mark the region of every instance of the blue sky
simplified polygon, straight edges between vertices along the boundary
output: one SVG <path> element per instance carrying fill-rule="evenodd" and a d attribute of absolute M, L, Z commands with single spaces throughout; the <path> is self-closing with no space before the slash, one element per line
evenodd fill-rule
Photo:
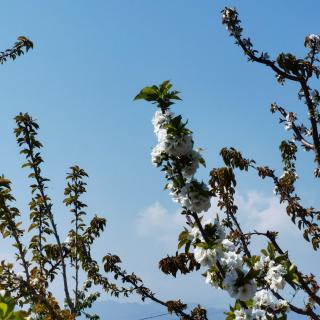
<path fill-rule="evenodd" d="M 260 163 L 279 169 L 280 160 L 278 152 L 279 140 L 290 137 L 278 123 L 278 119 L 269 112 L 270 103 L 275 101 L 297 113 L 305 107 L 297 99 L 297 88 L 289 83 L 282 87 L 276 83 L 272 73 L 261 66 L 249 63 L 221 24 L 220 11 L 225 6 L 234 6 L 238 8 L 245 31 L 258 49 L 267 51 L 272 55 L 284 51 L 304 55 L 303 41 L 306 34 L 319 32 L 318 14 L 320 3 L 316 1 L 260 1 L 123 0 L 67 1 L 12 1 L 3 3 L 0 13 L 2 49 L 10 46 L 18 35 L 26 35 L 34 41 L 35 49 L 25 56 L 1 66 L 0 89 L 1 114 L 0 119 L 1 171 L 13 181 L 18 204 L 27 213 L 29 194 L 27 175 L 20 169 L 21 161 L 12 131 L 14 124 L 13 117 L 20 112 L 28 112 L 38 120 L 41 126 L 40 137 L 45 146 L 43 153 L 46 162 L 45 173 L 51 180 L 49 191 L 54 200 L 59 228 L 63 233 L 68 230 L 65 221 L 68 214 L 61 204 L 63 197 L 64 177 L 69 166 L 79 163 L 90 175 L 87 200 L 91 214 L 97 213 L 108 218 L 108 226 L 105 234 L 96 247 L 97 258 L 110 251 L 120 254 L 127 269 L 141 275 L 155 292 L 168 299 L 181 297 L 186 301 L 198 302 L 220 307 L 225 305 L 228 300 L 227 296 L 206 287 L 199 273 L 189 279 L 170 280 L 157 270 L 157 261 L 167 253 L 174 253 L 176 249 L 174 237 L 182 227 L 175 215 L 178 209 L 163 190 L 164 180 L 161 172 L 150 164 L 150 151 L 155 142 L 150 121 L 154 110 L 151 105 L 131 100 L 143 86 L 170 79 L 184 100 L 173 108 L 188 120 L 197 145 L 203 147 L 209 169 L 200 171 L 200 177 L 206 181 L 210 168 L 221 164 L 218 154 L 222 146 L 233 146 Z M 273 208 L 273 214 L 281 214 L 273 201 L 272 185 L 249 175 L 239 175 L 239 200 L 246 209 L 260 213 Z M 312 188 L 315 184 L 312 175 L 312 155 L 300 153 L 298 163 L 301 179 L 299 189 L 306 203 L 315 205 L 319 188 Z M 148 221 L 150 210 L 162 221 L 155 224 L 152 234 L 141 231 L 144 221 Z M 298 237 L 295 244 L 299 244 L 299 234 L 291 230 L 283 221 L 284 235 Z M 303 258 L 303 247 L 295 251 L 297 259 Z M 302 265 L 307 271 L 315 257 Z M 283 242 L 292 245 L 292 239 L 284 238 Z M 244 224 L 249 213 L 244 211 Z M 254 198 L 254 210 L 251 205 Z"/>

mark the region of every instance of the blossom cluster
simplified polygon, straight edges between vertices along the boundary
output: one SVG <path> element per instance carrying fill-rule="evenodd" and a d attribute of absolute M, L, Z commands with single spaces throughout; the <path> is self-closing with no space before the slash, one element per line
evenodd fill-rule
<path fill-rule="evenodd" d="M 286 271 L 284 267 L 280 264 L 276 264 L 273 260 L 271 260 L 269 256 L 261 256 L 258 262 L 255 263 L 254 268 L 254 269 L 258 270 L 262 273 L 266 273 L 264 278 L 265 280 L 269 285 L 270 289 L 274 290 L 276 292 L 284 288 L 285 284 L 285 280 L 283 277 L 286 273 Z"/>
<path fill-rule="evenodd" d="M 285 130 L 291 130 L 293 125 L 294 121 L 296 121 L 297 118 L 295 113 L 293 112 L 288 112 L 286 118 Z"/>
<path fill-rule="evenodd" d="M 294 133 L 293 135 L 292 142 L 301 141 L 303 137 L 304 136 L 308 137 L 312 136 L 312 130 L 311 128 L 307 128 L 303 123 L 299 125 L 294 122 L 298 119 L 296 113 L 292 112 L 287 112 L 289 113 L 286 113 L 285 119 L 281 119 L 280 122 L 285 122 L 285 126 L 284 127 L 286 131 L 293 130 L 294 128 Z M 319 94 L 316 89 L 311 92 L 311 98 L 314 105 L 318 105 L 320 100 Z M 309 151 L 311 147 L 303 142 L 302 146 L 302 150 Z M 315 114 L 317 114 L 317 111 L 315 111 Z"/>
<path fill-rule="evenodd" d="M 253 305 L 245 309 L 240 308 L 234 311 L 234 319 L 267 319 L 268 311 L 277 310 L 285 312 L 288 308 L 287 302 L 283 300 L 275 302 L 272 297 L 270 290 L 277 291 L 284 288 L 285 282 L 284 277 L 286 270 L 281 264 L 277 264 L 268 257 L 262 257 L 255 263 L 254 268 L 250 268 L 241 255 L 235 244 L 227 238 L 225 228 L 217 218 L 212 222 L 203 223 L 204 230 L 212 230 L 209 243 L 204 237 L 203 233 L 196 224 L 188 223 L 193 226 L 188 235 L 188 240 L 194 249 L 194 259 L 202 266 L 206 268 L 206 282 L 214 287 L 226 290 L 230 296 L 240 301 L 246 302 L 251 301 Z M 181 116 L 175 117 L 170 109 L 156 111 L 152 121 L 158 144 L 151 151 L 151 159 L 154 165 L 158 167 L 162 166 L 167 175 L 168 183 L 166 187 L 170 192 L 171 199 L 178 203 L 188 212 L 193 212 L 199 214 L 209 210 L 211 196 L 208 186 L 203 182 L 196 180 L 194 176 L 203 160 L 199 151 L 194 149 L 194 143 L 191 132 L 181 120 Z M 260 281 L 264 281 L 268 289 L 260 288 L 254 276 L 249 276 L 251 269 L 255 270 L 259 277 Z M 287 121 L 294 121 L 294 114 L 290 114 Z M 221 277 L 216 277 L 218 272 Z"/>
<path fill-rule="evenodd" d="M 172 166 L 168 168 L 170 183 L 167 184 L 167 189 L 170 189 L 170 194 L 173 200 L 181 205 L 185 209 L 190 211 L 199 213 L 208 211 L 210 207 L 210 193 L 208 187 L 205 183 L 197 181 L 194 177 L 196 172 L 203 160 L 199 151 L 193 149 L 194 144 L 191 131 L 185 128 L 185 124 L 182 123 L 181 117 L 175 117 L 171 111 L 167 110 L 163 112 L 159 110 L 155 114 L 152 121 L 154 127 L 154 131 L 158 140 L 158 144 L 152 149 L 151 156 L 152 161 L 156 166 L 160 166 L 165 161 L 170 159 L 175 165 L 180 167 L 180 170 L 172 170 Z"/>
<path fill-rule="evenodd" d="M 275 301 L 269 290 L 262 289 L 255 294 L 253 301 L 252 309 L 245 309 L 241 307 L 237 310 L 234 311 L 234 316 L 235 320 L 263 320 L 272 319 L 275 311 L 284 313 L 288 311 L 289 306 L 287 301 L 280 299 L 277 301 Z"/>
<path fill-rule="evenodd" d="M 235 8 L 230 8 L 226 7 L 222 12 L 222 22 L 226 27 L 226 28 L 230 34 L 231 35 L 236 37 L 240 37 L 241 35 L 242 29 L 240 26 L 240 21 L 238 18 L 238 14 Z M 249 47 L 252 45 L 249 43 L 244 44 Z"/>
<path fill-rule="evenodd" d="M 258 319 L 265 320 L 272 311 L 287 312 L 289 303 L 285 300 L 279 300 L 275 301 L 271 294 L 270 290 L 262 289 L 258 289 L 258 285 L 254 279 L 249 279 L 245 280 L 249 271 L 240 254 L 236 251 L 236 247 L 234 243 L 225 237 L 226 235 L 224 228 L 217 218 L 212 225 L 215 230 L 216 238 L 214 248 L 203 248 L 203 242 L 204 240 L 198 227 L 193 227 L 189 234 L 189 238 L 195 247 L 194 252 L 195 260 L 203 266 L 208 268 L 206 272 L 206 282 L 217 288 L 225 289 L 231 297 L 245 302 L 251 300 L 252 302 L 252 308 L 234 310 L 235 319 Z M 254 266 L 254 270 L 258 271 L 259 277 L 267 283 L 270 289 L 276 292 L 284 288 L 285 284 L 284 276 L 286 272 L 285 268 L 280 264 L 276 264 L 269 256 L 261 256 Z M 215 268 L 218 263 L 223 267 L 224 277 L 222 284 L 220 284 L 215 276 Z M 204 227 L 211 223 L 207 222 Z"/>
<path fill-rule="evenodd" d="M 305 47 L 315 51 L 317 53 L 319 53 L 320 51 L 320 37 L 319 35 L 311 34 L 305 37 L 305 41 L 304 43 Z"/>
<path fill-rule="evenodd" d="M 281 176 L 279 177 L 277 185 L 275 186 L 273 191 L 275 195 L 276 194 L 280 194 L 283 192 L 292 193 L 294 190 L 294 184 L 299 177 L 298 176 L 295 171 L 288 169 L 289 170 L 285 170 Z"/>
<path fill-rule="evenodd" d="M 208 268 L 206 272 L 206 282 L 217 288 L 225 289 L 230 295 L 232 297 L 244 301 L 250 300 L 254 296 L 257 287 L 255 281 L 249 281 L 242 285 L 238 285 L 239 276 L 241 276 L 247 273 L 242 257 L 236 251 L 236 247 L 233 242 L 226 238 L 226 234 L 224 228 L 220 223 L 217 218 L 212 225 L 210 222 L 204 223 L 204 228 L 209 225 L 215 230 L 215 242 L 212 249 L 203 247 L 204 243 L 204 240 L 198 228 L 197 227 L 193 227 L 190 233 L 190 239 L 194 247 L 194 254 L 195 260 L 203 266 Z M 218 263 L 223 268 L 224 276 L 223 283 L 220 284 L 218 280 L 215 276 L 215 268 Z"/>
<path fill-rule="evenodd" d="M 320 98 L 319 91 L 315 89 L 311 91 L 311 98 L 312 102 L 314 105 L 318 105 L 320 101 Z"/>

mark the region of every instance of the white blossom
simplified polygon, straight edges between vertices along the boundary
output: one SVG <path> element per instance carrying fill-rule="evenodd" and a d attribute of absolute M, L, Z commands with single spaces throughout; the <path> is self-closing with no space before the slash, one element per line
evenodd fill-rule
<path fill-rule="evenodd" d="M 239 309 L 241 310 L 236 310 L 234 311 L 235 319 L 236 320 L 247 320 L 251 318 L 250 315 L 250 310 L 249 310 Z"/>
<path fill-rule="evenodd" d="M 216 228 L 217 243 L 218 242 L 222 242 L 224 240 L 226 235 L 224 227 L 220 224 L 220 222 L 218 218 L 216 218 L 214 222 L 214 224 Z"/>
<path fill-rule="evenodd" d="M 216 262 L 216 253 L 214 249 L 205 249 L 198 246 L 194 249 L 194 256 L 195 260 L 203 266 L 207 266 L 209 267 L 215 264 Z"/>
<path fill-rule="evenodd" d="M 308 136 L 312 136 L 313 132 L 312 129 L 306 129 L 305 135 L 306 134 Z"/>
<path fill-rule="evenodd" d="M 226 274 L 224 280 L 224 288 L 227 290 L 231 297 L 245 301 L 249 300 L 253 298 L 256 292 L 257 288 L 255 281 L 251 281 L 247 283 L 242 286 L 238 287 L 236 284 L 238 277 L 238 275 L 234 268 L 231 268 Z"/>
<path fill-rule="evenodd" d="M 151 155 L 151 159 L 152 163 L 158 166 L 160 165 L 163 158 L 163 151 L 160 145 L 156 145 L 152 150 Z"/>
<path fill-rule="evenodd" d="M 211 205 L 209 194 L 209 190 L 206 184 L 202 183 L 199 183 L 195 181 L 188 183 L 180 190 L 173 189 L 170 194 L 174 202 L 178 202 L 184 207 L 188 210 L 193 211 L 200 213 L 204 211 L 207 212 Z"/>
<path fill-rule="evenodd" d="M 275 186 L 272 191 L 273 193 L 273 194 L 277 195 L 279 191 L 279 188 L 276 186 Z"/>
<path fill-rule="evenodd" d="M 270 261 L 270 257 L 268 256 L 260 256 L 259 262 L 258 260 L 254 265 L 254 269 L 257 270 L 262 270 L 268 265 Z"/>
<path fill-rule="evenodd" d="M 227 290 L 231 297 L 235 297 L 237 293 L 237 289 L 235 286 L 236 281 L 238 277 L 237 272 L 233 269 L 226 273 L 225 277 L 224 278 L 224 288 Z"/>
<path fill-rule="evenodd" d="M 173 115 L 173 114 L 171 111 L 167 110 L 163 113 L 163 112 L 159 110 L 157 111 L 156 111 L 152 120 L 152 123 L 154 127 L 154 131 L 157 136 L 159 131 L 162 127 L 163 129 L 163 125 L 167 124 L 170 120 Z"/>
<path fill-rule="evenodd" d="M 221 262 L 223 266 L 225 266 L 229 268 L 239 268 L 241 267 L 243 262 L 242 257 L 238 254 L 232 251 L 228 251 L 223 253 L 223 257 L 221 258 Z"/>
<path fill-rule="evenodd" d="M 319 91 L 315 89 L 315 91 L 314 89 L 311 93 L 311 99 L 313 103 L 317 105 L 317 103 L 318 105 L 320 100 Z"/>
<path fill-rule="evenodd" d="M 222 15 L 222 17 L 224 21 L 224 23 L 226 23 L 231 19 L 233 18 L 235 10 L 232 8 L 225 8 L 227 9 L 223 10 Z"/>
<path fill-rule="evenodd" d="M 235 246 L 233 242 L 232 242 L 228 239 L 224 239 L 222 242 L 223 247 L 229 251 L 233 251 L 235 250 Z"/>
<path fill-rule="evenodd" d="M 39 279 L 38 278 L 34 278 L 30 281 L 31 285 L 33 285 L 34 286 L 38 284 L 39 283 Z"/>
<path fill-rule="evenodd" d="M 252 311 L 252 319 L 259 320 L 266 320 L 268 319 L 266 313 L 266 311 L 265 310 L 253 308 Z"/>
<path fill-rule="evenodd" d="M 235 298 L 239 299 L 243 301 L 247 301 L 253 298 L 256 292 L 257 288 L 257 286 L 255 282 L 254 281 L 250 281 L 250 282 L 238 288 L 238 291 L 235 297 Z"/>
<path fill-rule="evenodd" d="M 317 52 L 319 52 L 320 46 L 320 37 L 319 35 L 311 34 L 307 36 L 306 35 L 304 44 L 306 48 L 313 49 Z"/>
<path fill-rule="evenodd" d="M 189 192 L 190 204 L 186 208 L 190 210 L 199 213 L 208 211 L 211 205 L 209 197 L 202 194 L 200 194 L 197 192 Z"/>
<path fill-rule="evenodd" d="M 165 129 L 160 128 L 157 132 L 157 137 L 159 144 L 158 143 L 160 149 L 162 149 L 164 153 L 165 151 L 165 144 L 164 144 L 167 138 L 168 134 L 167 135 L 167 130 Z"/>
<path fill-rule="evenodd" d="M 276 74 L 276 79 L 279 84 L 283 85 L 285 80 L 284 77 L 279 74 Z"/>
<path fill-rule="evenodd" d="M 297 119 L 296 114 L 293 112 L 288 112 L 286 116 L 286 119 L 285 130 L 291 130 L 293 126 L 293 122 Z"/>
<path fill-rule="evenodd" d="M 287 311 L 289 309 L 289 305 L 288 301 L 281 299 L 279 299 L 277 303 L 277 308 L 278 308 L 282 310 Z"/>
<path fill-rule="evenodd" d="M 297 113 L 292 112 L 288 112 L 286 116 L 286 121 L 291 122 L 293 122 L 297 119 L 296 114 Z"/>
<path fill-rule="evenodd" d="M 293 123 L 291 122 L 286 122 L 285 127 L 284 127 L 286 131 L 288 131 L 292 129 L 293 125 Z"/>
<path fill-rule="evenodd" d="M 69 235 L 68 235 L 65 240 L 64 243 L 67 245 L 71 245 L 72 241 L 72 237 Z"/>
<path fill-rule="evenodd" d="M 167 189 L 170 190 L 170 195 L 173 201 L 182 204 L 180 205 L 186 207 L 188 204 L 189 206 L 190 201 L 188 197 L 187 188 L 183 187 L 182 189 L 175 188 L 172 182 L 167 184 Z"/>
<path fill-rule="evenodd" d="M 19 279 L 23 279 L 24 275 L 22 272 L 17 272 L 17 274 L 16 274 Z"/>
<path fill-rule="evenodd" d="M 285 280 L 282 276 L 286 274 L 286 272 L 283 266 L 279 264 L 280 265 L 275 265 L 273 261 L 270 261 L 269 265 L 269 269 L 266 276 L 265 275 L 265 279 L 269 285 L 272 290 L 277 291 L 280 289 L 283 289 L 285 285 Z"/>
<path fill-rule="evenodd" d="M 200 239 L 202 242 L 203 238 L 200 231 L 198 227 L 193 227 L 189 233 L 188 238 L 191 241 L 195 241 L 193 240 Z"/>
<path fill-rule="evenodd" d="M 213 280 L 211 273 L 208 270 L 206 274 L 206 279 L 205 281 L 206 283 L 211 285 L 216 288 L 219 288 L 219 284 Z"/>
<path fill-rule="evenodd" d="M 284 179 L 289 179 L 294 181 L 298 179 L 299 177 L 295 172 L 291 171 L 285 170 L 281 176 L 280 175 L 279 180 Z"/>
<path fill-rule="evenodd" d="M 188 154 L 192 151 L 193 145 L 193 140 L 191 135 L 175 136 L 171 135 L 167 135 L 167 139 L 164 143 L 165 147 L 165 152 L 173 156 L 180 156 Z"/>
<path fill-rule="evenodd" d="M 233 35 L 233 34 L 240 35 L 240 33 L 239 26 L 238 28 L 235 24 L 237 18 L 236 14 L 236 10 L 233 8 L 225 8 L 222 13 L 222 22 L 226 27 L 227 30 Z"/>
<path fill-rule="evenodd" d="M 200 159 L 202 158 L 200 153 L 194 150 L 193 149 L 189 155 L 187 155 L 190 160 L 190 164 L 184 167 L 182 170 L 183 175 L 187 177 L 193 177 L 199 167 Z"/>
<path fill-rule="evenodd" d="M 253 303 L 254 307 L 258 308 L 258 309 L 262 307 L 266 308 L 267 307 L 273 307 L 274 305 L 274 301 L 270 291 L 263 289 L 264 290 L 257 291 L 253 299 Z"/>
<path fill-rule="evenodd" d="M 3 296 L 1 297 L 5 296 L 6 292 L 5 290 L 0 290 L 0 296 Z"/>
<path fill-rule="evenodd" d="M 162 152 L 163 152 L 171 156 L 182 156 L 190 154 L 192 150 L 193 146 L 193 140 L 191 135 L 190 134 L 186 135 L 176 135 L 168 134 L 167 130 L 162 128 L 158 128 L 156 132 L 158 140 L 158 142 L 157 149 Z"/>

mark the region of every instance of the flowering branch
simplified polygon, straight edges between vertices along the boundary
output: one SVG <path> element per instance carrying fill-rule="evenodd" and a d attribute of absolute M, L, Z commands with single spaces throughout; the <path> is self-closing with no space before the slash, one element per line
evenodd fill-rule
<path fill-rule="evenodd" d="M 270 239 L 267 250 L 263 249 L 261 256 L 252 255 L 249 246 L 250 237 L 248 233 L 244 233 L 236 217 L 237 207 L 234 203 L 234 197 L 236 181 L 233 169 L 237 168 L 247 171 L 251 167 L 256 168 L 254 161 L 242 158 L 241 154 L 233 148 L 229 149 L 225 148 L 220 152 L 227 167 L 213 169 L 210 174 L 209 188 L 205 183 L 196 180 L 195 173 L 200 164 L 206 164 L 198 150 L 193 149 L 192 133 L 183 121 L 181 116 L 175 116 L 169 108 L 161 106 L 163 100 L 171 106 L 174 102 L 170 98 L 172 94 L 170 82 L 165 81 L 161 85 L 143 88 L 135 99 L 142 99 L 155 103 L 160 110 L 156 112 L 153 119 L 154 131 L 158 139 L 158 143 L 152 152 L 151 157 L 154 164 L 165 172 L 168 182 L 166 186 L 173 200 L 182 206 L 182 214 L 186 216 L 187 224 L 191 229 L 186 229 L 180 234 L 178 248 L 185 247 L 185 253 L 163 259 L 159 262 L 162 272 L 176 276 L 178 269 L 183 275 L 199 268 L 191 260 L 208 269 L 205 273 L 206 281 L 213 286 L 227 291 L 237 301 L 228 314 L 230 319 L 265 318 L 276 314 L 281 318 L 290 310 L 300 314 L 307 315 L 314 319 L 318 317 L 309 303 L 304 308 L 300 308 L 283 299 L 280 293 L 287 283 L 296 290 L 303 289 L 315 303 L 318 298 L 315 293 L 318 290 L 313 280 L 311 289 L 293 263 L 288 259 L 288 255 L 274 246 L 275 238 Z M 275 180 L 281 193 L 284 189 L 289 196 L 294 190 L 293 184 L 295 180 L 295 150 L 292 144 L 284 142 L 280 145 L 285 169 L 288 173 L 286 179 L 290 178 L 290 184 L 285 185 L 281 179 Z M 209 221 L 203 223 L 203 215 L 210 207 L 210 197 L 218 197 L 218 206 L 224 213 L 226 217 L 220 221 L 217 217 L 213 223 Z M 175 95 L 173 100 L 181 100 Z M 193 247 L 193 255 L 188 251 Z M 273 299 L 272 294 L 277 300 Z"/>
<path fill-rule="evenodd" d="M 320 68 L 314 65 L 315 62 L 319 62 L 317 55 L 320 51 L 320 36 L 311 34 L 305 38 L 304 46 L 310 50 L 305 59 L 297 59 L 294 55 L 282 53 L 277 56 L 277 61 L 271 61 L 268 54 L 263 52 L 258 56 L 258 51 L 254 50 L 250 38 L 247 39 L 242 37 L 242 30 L 237 10 L 233 8 L 226 7 L 222 12 L 222 22 L 226 27 L 229 33 L 235 40 L 237 45 L 241 47 L 245 54 L 249 57 L 249 61 L 257 62 L 265 65 L 270 68 L 276 73 L 276 77 L 279 83 L 283 84 L 285 79 L 300 83 L 299 98 L 303 98 L 308 110 L 308 115 L 311 126 L 310 132 L 313 140 L 313 148 L 310 144 L 302 142 L 309 148 L 313 150 L 315 154 L 315 161 L 318 167 L 315 171 L 315 176 L 320 176 L 320 140 L 318 130 L 319 117 L 317 107 L 319 103 L 319 94 L 317 90 L 312 91 L 307 81 L 314 75 L 319 79 L 320 72 Z"/>

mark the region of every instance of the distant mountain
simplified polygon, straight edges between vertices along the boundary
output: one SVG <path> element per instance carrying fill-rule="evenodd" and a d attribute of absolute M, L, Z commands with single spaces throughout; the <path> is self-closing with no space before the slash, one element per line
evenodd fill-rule
<path fill-rule="evenodd" d="M 157 304 L 153 303 L 146 303 L 142 304 L 138 303 L 121 303 L 113 301 L 101 301 L 94 304 L 93 308 L 91 309 L 91 313 L 95 313 L 99 315 L 102 320 L 169 320 L 175 320 L 179 319 L 176 316 L 167 314 L 165 308 Z M 224 320 L 225 318 L 224 312 L 226 310 L 211 308 L 207 308 L 209 320 Z M 307 318 L 289 312 L 288 316 L 288 320 L 302 320 Z"/>
<path fill-rule="evenodd" d="M 143 304 L 137 303 L 122 303 L 111 301 L 101 301 L 94 304 L 93 308 L 91 309 L 91 313 L 95 313 L 99 315 L 102 320 L 147 320 L 146 318 L 150 319 L 169 320 L 175 320 L 179 319 L 176 316 L 168 314 L 165 308 L 157 304 L 153 303 L 147 303 Z M 208 319 L 220 320 L 225 319 L 224 310 L 211 308 L 207 309 L 208 313 Z"/>

